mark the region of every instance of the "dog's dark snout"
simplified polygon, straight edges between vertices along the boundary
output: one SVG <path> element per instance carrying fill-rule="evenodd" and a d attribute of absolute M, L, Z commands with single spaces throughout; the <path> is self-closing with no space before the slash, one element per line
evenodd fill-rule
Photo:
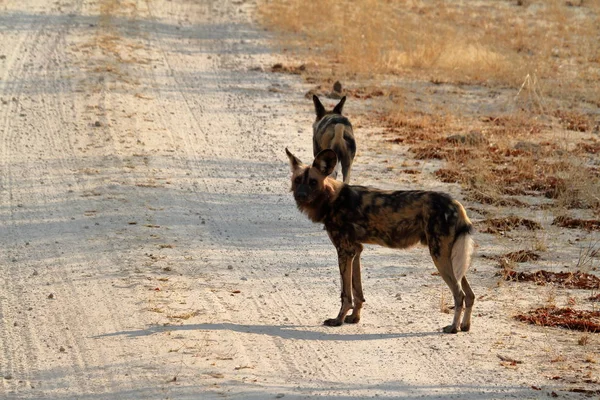
<path fill-rule="evenodd" d="M 308 191 L 306 185 L 301 185 L 301 186 L 297 188 L 295 195 L 296 199 L 299 200 L 306 200 L 308 197 Z"/>

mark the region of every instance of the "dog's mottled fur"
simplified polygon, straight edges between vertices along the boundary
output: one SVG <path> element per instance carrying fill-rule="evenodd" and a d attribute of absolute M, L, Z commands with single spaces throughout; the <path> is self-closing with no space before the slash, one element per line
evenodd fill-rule
<path fill-rule="evenodd" d="M 440 275 L 450 288 L 454 297 L 455 311 L 452 324 L 442 330 L 448 333 L 458 332 L 461 314 L 464 307 L 464 316 L 459 330 L 468 331 L 475 297 L 465 275 L 470 264 L 473 248 L 472 225 L 462 205 L 445 193 L 429 191 L 386 191 L 360 186 L 346 184 L 329 177 L 338 162 L 334 151 L 326 149 L 318 153 L 311 166 L 305 165 L 286 149 L 292 172 L 292 190 L 299 210 L 304 213 L 315 223 L 322 223 L 337 251 L 342 284 L 341 299 L 341 308 L 337 317 L 325 320 L 324 325 L 338 326 L 344 323 L 359 323 L 361 310 L 364 300 L 361 281 L 360 257 L 364 244 L 375 244 L 392 248 L 406 248 L 419 242 L 428 246 L 430 254 Z M 351 308 L 353 313 L 347 315 Z"/>
<path fill-rule="evenodd" d="M 343 107 L 346 100 L 345 95 L 331 111 L 327 111 L 316 95 L 312 95 L 315 108 L 316 119 L 313 125 L 313 155 L 315 156 L 324 149 L 332 149 L 335 153 L 341 165 L 343 178 L 344 183 L 349 183 L 352 164 L 356 153 L 356 144 L 351 123 L 348 118 L 342 115 Z"/>

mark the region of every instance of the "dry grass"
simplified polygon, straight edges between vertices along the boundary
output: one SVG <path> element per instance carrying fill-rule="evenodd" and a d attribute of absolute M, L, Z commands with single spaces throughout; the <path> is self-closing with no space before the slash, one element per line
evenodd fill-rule
<path fill-rule="evenodd" d="M 535 95 L 567 92 L 574 96 L 583 96 L 597 104 L 600 99 L 598 92 L 600 52 L 600 5 L 596 2 L 586 2 L 580 7 L 573 7 L 560 0 L 530 1 L 524 6 L 517 6 L 517 2 L 495 2 L 489 1 L 465 2 L 393 0 L 389 1 L 365 0 L 358 2 L 347 0 L 304 1 L 300 0 L 263 0 L 258 7 L 258 19 L 268 28 L 286 33 L 284 47 L 296 50 L 302 58 L 317 62 L 322 74 L 343 77 L 351 76 L 398 75 L 415 77 L 437 82 L 481 83 L 507 85 L 517 88 L 523 86 L 522 94 L 526 101 L 534 100 Z"/>
<path fill-rule="evenodd" d="M 589 163 L 589 158 L 580 151 L 581 145 L 569 150 L 563 150 L 556 143 L 547 141 L 536 141 L 510 140 L 506 138 L 502 141 L 497 141 L 487 144 L 487 140 L 474 144 L 469 143 L 457 144 L 445 138 L 430 141 L 411 147 L 416 159 L 441 159 L 447 161 L 446 166 L 435 173 L 442 182 L 459 183 L 467 189 L 467 199 L 487 204 L 518 207 L 527 205 L 517 199 L 506 196 L 540 196 L 550 199 L 555 209 L 590 209 L 600 212 L 600 177 Z M 483 138 L 494 136 L 487 134 Z"/>
<path fill-rule="evenodd" d="M 549 306 L 532 310 L 526 314 L 520 314 L 515 317 L 517 320 L 541 326 L 549 326 L 566 328 L 572 330 L 576 330 L 593 333 L 600 332 L 600 312 L 595 311 L 575 310 L 571 308 L 560 308 Z"/>
<path fill-rule="evenodd" d="M 514 262 L 520 263 L 539 260 L 540 255 L 530 250 L 521 250 L 517 251 L 511 252 L 505 254 L 500 257 L 508 260 Z"/>
<path fill-rule="evenodd" d="M 505 280 L 517 281 L 522 282 L 529 281 L 541 286 L 548 285 L 553 285 L 573 289 L 596 290 L 600 289 L 600 280 L 597 276 L 579 271 L 575 272 L 554 272 L 543 270 L 530 273 L 526 272 L 518 272 L 510 270 L 504 274 Z"/>
<path fill-rule="evenodd" d="M 485 227 L 482 232 L 495 234 L 498 233 L 508 232 L 515 229 L 538 230 L 542 229 L 541 225 L 537 222 L 529 219 L 521 218 L 513 215 L 502 218 L 489 218 L 479 223 Z"/>
<path fill-rule="evenodd" d="M 553 224 L 562 227 L 574 229 L 575 228 L 584 229 L 590 231 L 600 231 L 600 220 L 586 220 L 564 216 L 559 216 L 554 219 Z"/>

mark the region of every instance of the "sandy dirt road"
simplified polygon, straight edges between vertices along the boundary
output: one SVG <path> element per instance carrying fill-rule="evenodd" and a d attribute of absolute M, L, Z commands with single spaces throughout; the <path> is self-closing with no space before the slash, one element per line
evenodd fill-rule
<path fill-rule="evenodd" d="M 0 399 L 124 399 L 413 398 L 543 398 L 556 388 L 535 357 L 572 338 L 567 332 L 555 340 L 541 331 L 527 331 L 500 310 L 522 294 L 496 291 L 490 266 L 480 266 L 471 275 L 478 298 L 472 333 L 447 336 L 438 332 L 451 316 L 440 312 L 440 296 L 446 289 L 423 248 L 400 252 L 370 247 L 364 254 L 366 305 L 362 324 L 329 329 L 320 323 L 337 312 L 339 299 L 335 252 L 324 232 L 297 212 L 288 191 L 288 169 L 284 146 L 309 161 L 312 111 L 301 84 L 294 76 L 274 75 L 253 67 L 268 65 L 275 60 L 267 36 L 250 21 L 254 3 L 242 0 L 226 1 L 0 0 Z M 353 174 L 358 182 L 370 183 L 369 161 L 379 154 L 365 148 Z M 530 360 L 518 369 L 501 365 L 497 353 Z"/>

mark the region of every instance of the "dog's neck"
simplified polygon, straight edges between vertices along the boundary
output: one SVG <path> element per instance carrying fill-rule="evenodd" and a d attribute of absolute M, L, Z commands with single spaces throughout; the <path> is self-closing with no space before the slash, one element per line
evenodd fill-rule
<path fill-rule="evenodd" d="M 330 209 L 330 205 L 335 201 L 345 184 L 332 178 L 328 177 L 324 179 L 323 189 L 319 196 L 314 199 L 310 204 L 297 204 L 299 210 L 307 215 L 310 220 L 316 223 L 322 222 L 324 218 Z"/>

